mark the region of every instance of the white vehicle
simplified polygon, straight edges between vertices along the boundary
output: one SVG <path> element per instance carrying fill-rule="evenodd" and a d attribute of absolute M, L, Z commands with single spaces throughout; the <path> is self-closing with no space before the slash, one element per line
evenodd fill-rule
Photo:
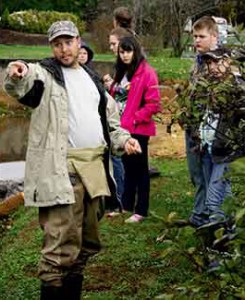
<path fill-rule="evenodd" d="M 226 19 L 225 18 L 212 16 L 212 17 L 216 23 L 218 27 L 219 34 L 218 43 L 221 44 L 225 44 L 227 43 L 227 39 L 229 26 Z"/>

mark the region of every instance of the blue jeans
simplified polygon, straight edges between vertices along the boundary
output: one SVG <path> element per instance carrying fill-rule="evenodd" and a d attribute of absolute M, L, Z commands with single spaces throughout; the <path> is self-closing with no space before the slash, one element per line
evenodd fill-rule
<path fill-rule="evenodd" d="M 124 189 L 124 167 L 122 161 L 120 157 L 112 156 L 111 157 L 113 165 L 113 172 L 117 187 L 116 191 L 117 195 L 117 198 L 120 203 L 121 203 L 123 193 Z"/>
<path fill-rule="evenodd" d="M 205 204 L 206 202 L 206 188 L 202 165 L 200 153 L 196 151 L 192 151 L 195 146 L 195 143 L 187 132 L 185 133 L 186 145 L 186 154 L 188 167 L 191 181 L 195 188 L 194 205 L 192 215 L 190 216 L 190 220 L 194 225 L 199 226 L 203 225 L 203 224 L 208 222 L 208 210 Z"/>
<path fill-rule="evenodd" d="M 229 163 L 220 163 L 218 164 L 213 162 L 210 154 L 207 151 L 202 157 L 202 164 L 207 194 L 206 195 L 206 204 L 208 211 L 209 217 L 209 221 L 215 221 L 219 219 L 224 219 L 225 215 L 221 207 L 226 196 L 232 196 L 231 191 L 231 187 L 229 179 L 227 177 L 227 173 L 229 170 Z"/>
<path fill-rule="evenodd" d="M 213 163 L 209 154 L 201 155 L 199 151 L 193 151 L 195 143 L 186 131 L 185 138 L 186 136 L 186 151 L 188 167 L 191 180 L 196 190 L 194 198 L 194 205 L 190 220 L 194 225 L 199 226 L 214 220 L 217 217 L 224 217 L 224 214 L 221 208 L 225 196 L 230 195 L 230 184 L 228 180 L 223 176 L 226 171 L 228 167 L 227 164 L 217 164 Z"/>

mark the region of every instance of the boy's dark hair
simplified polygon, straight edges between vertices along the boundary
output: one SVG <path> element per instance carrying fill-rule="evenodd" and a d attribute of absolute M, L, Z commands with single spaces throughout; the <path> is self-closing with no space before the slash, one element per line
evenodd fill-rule
<path fill-rule="evenodd" d="M 126 72 L 127 72 L 127 77 L 129 81 L 131 80 L 140 63 L 144 60 L 144 55 L 143 55 L 141 46 L 136 39 L 132 36 L 130 37 L 125 37 L 120 40 L 118 47 L 118 54 L 116 63 L 115 68 L 116 72 L 115 77 L 115 82 L 120 83 Z M 133 58 L 132 63 L 128 65 L 123 63 L 120 57 L 119 53 L 120 49 L 124 50 L 125 51 L 133 51 Z"/>
<path fill-rule="evenodd" d="M 116 21 L 118 25 L 119 26 L 124 28 L 128 28 L 132 29 L 133 25 L 133 17 L 131 13 L 129 8 L 125 7 L 122 6 L 115 9 L 113 13 L 113 16 Z"/>
<path fill-rule="evenodd" d="M 207 29 L 209 33 L 216 34 L 218 34 L 218 27 L 214 19 L 210 16 L 204 16 L 200 18 L 193 24 L 192 30 L 198 30 Z"/>

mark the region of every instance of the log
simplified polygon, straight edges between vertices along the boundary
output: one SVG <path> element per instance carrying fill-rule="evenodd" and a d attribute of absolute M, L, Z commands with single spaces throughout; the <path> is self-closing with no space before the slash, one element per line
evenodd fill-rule
<path fill-rule="evenodd" d="M 18 192 L 18 193 L 7 198 L 0 202 L 0 217 L 3 217 L 9 215 L 9 213 L 18 208 L 19 206 L 24 204 L 24 193 L 22 192 Z"/>

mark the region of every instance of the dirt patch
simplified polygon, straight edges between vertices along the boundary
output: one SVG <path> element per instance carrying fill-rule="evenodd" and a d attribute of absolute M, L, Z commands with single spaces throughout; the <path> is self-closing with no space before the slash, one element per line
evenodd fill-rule
<path fill-rule="evenodd" d="M 117 268 L 113 267 L 110 265 L 95 265 L 89 263 L 86 268 L 85 275 L 84 285 L 84 289 L 87 292 L 103 291 L 115 289 L 115 285 L 119 288 L 115 292 L 118 298 L 122 298 L 119 296 L 123 296 L 123 291 L 120 291 L 120 286 L 127 286 L 130 291 L 129 293 L 132 295 L 136 294 L 140 289 L 150 286 L 151 282 L 155 281 L 159 271 L 155 268 L 147 268 L 147 275 L 144 268 L 140 268 L 138 271 L 139 274 L 136 276 L 129 266 L 125 265 L 118 265 Z M 133 272 L 130 275 L 129 272 L 129 271 Z M 124 274 L 128 274 L 126 278 Z"/>
<path fill-rule="evenodd" d="M 84 288 L 88 291 L 95 291 L 110 290 L 112 285 L 111 283 L 115 284 L 119 280 L 115 280 L 116 276 L 115 272 L 112 267 L 113 266 L 107 265 L 100 266 L 98 265 L 88 264 L 87 268 L 86 269 L 86 274 L 89 274 L 89 281 L 85 281 Z"/>
<path fill-rule="evenodd" d="M 167 133 L 167 127 L 164 123 L 164 125 L 160 124 L 157 124 L 157 134 L 156 136 L 151 138 L 150 140 L 149 149 L 149 155 L 152 157 L 178 157 L 180 158 L 185 157 L 185 152 L 184 133 L 182 129 L 177 124 L 173 125 L 172 132 L 171 134 Z"/>
<path fill-rule="evenodd" d="M 161 89 L 162 111 L 158 119 L 157 126 L 157 134 L 155 137 L 151 137 L 149 147 L 149 153 L 151 157 L 176 157 L 180 158 L 185 157 L 185 149 L 184 132 L 178 124 L 173 124 L 171 127 L 171 133 L 167 133 L 167 127 L 171 122 L 171 117 L 170 112 L 166 109 L 172 102 L 172 105 L 176 106 L 175 99 L 176 95 L 175 86 L 180 85 L 184 85 L 186 81 L 182 80 L 170 79 L 160 83 Z"/>

